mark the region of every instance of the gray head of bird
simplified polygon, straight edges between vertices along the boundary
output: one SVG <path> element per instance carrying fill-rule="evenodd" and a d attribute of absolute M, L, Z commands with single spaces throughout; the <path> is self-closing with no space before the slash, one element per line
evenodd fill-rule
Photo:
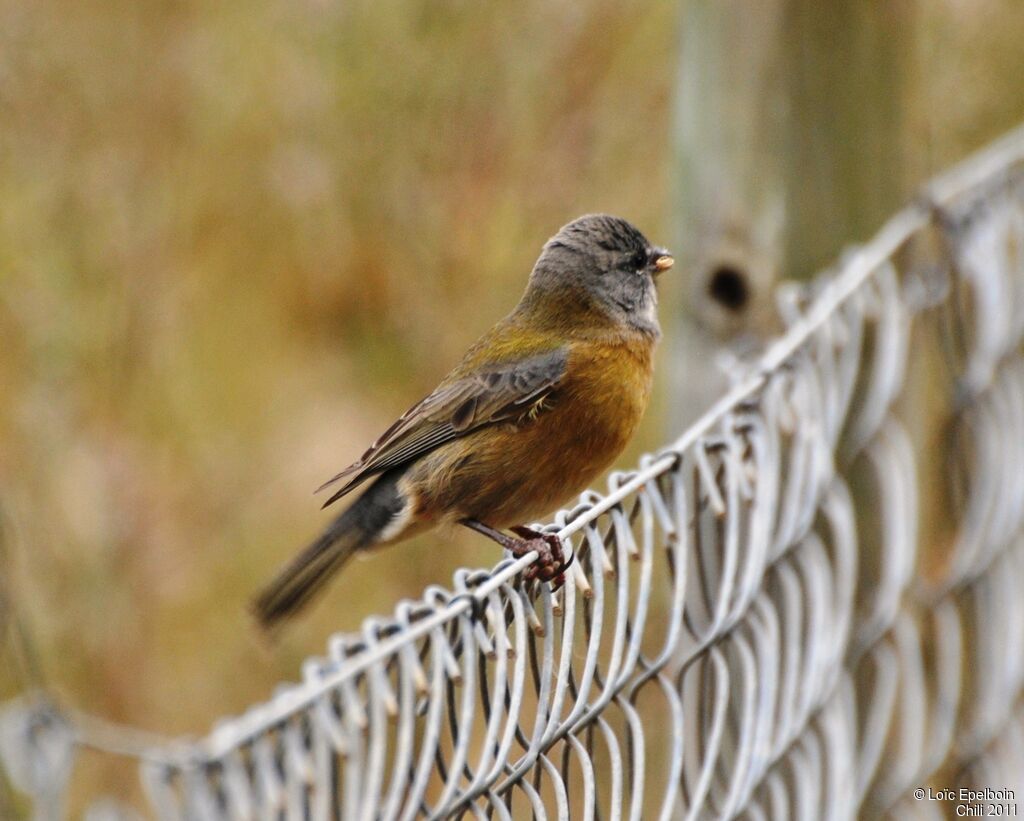
<path fill-rule="evenodd" d="M 656 279 L 675 262 L 667 250 L 653 244 L 632 224 L 621 218 L 603 214 L 581 216 L 561 228 L 546 244 L 533 269 L 522 304 L 548 320 L 563 325 L 585 322 L 597 322 L 615 325 L 656 336 L 660 333 L 656 313 L 657 300 Z"/>

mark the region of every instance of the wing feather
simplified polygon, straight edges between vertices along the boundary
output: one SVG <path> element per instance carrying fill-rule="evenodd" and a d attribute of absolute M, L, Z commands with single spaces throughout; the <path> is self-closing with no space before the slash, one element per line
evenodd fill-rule
<path fill-rule="evenodd" d="M 509 363 L 501 363 L 486 367 L 473 374 L 446 383 L 411 408 L 383 433 L 357 461 L 318 488 L 318 492 L 340 482 L 344 482 L 325 503 L 326 507 L 372 476 L 410 462 L 444 444 L 483 426 L 520 418 L 531 413 L 538 402 L 548 395 L 564 376 L 568 354 L 566 349 L 561 349 Z"/>

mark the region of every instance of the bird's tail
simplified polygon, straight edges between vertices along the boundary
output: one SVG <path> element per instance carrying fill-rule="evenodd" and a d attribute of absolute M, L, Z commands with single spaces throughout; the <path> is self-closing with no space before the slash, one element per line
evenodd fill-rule
<path fill-rule="evenodd" d="M 322 534 L 282 569 L 278 575 L 257 597 L 252 608 L 262 628 L 270 629 L 284 619 L 293 615 L 306 606 L 313 597 L 320 592 L 328 580 L 357 552 L 377 542 L 381 533 L 403 510 L 407 500 L 397 487 L 397 475 L 386 474 L 380 478 L 352 505 L 338 516 Z"/>

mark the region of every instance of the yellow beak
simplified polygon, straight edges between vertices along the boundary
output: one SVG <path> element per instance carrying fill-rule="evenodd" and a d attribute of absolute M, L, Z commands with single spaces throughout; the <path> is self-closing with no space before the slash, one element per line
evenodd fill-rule
<path fill-rule="evenodd" d="M 674 265 L 674 258 L 671 256 L 666 254 L 658 257 L 655 262 L 654 267 L 657 272 L 661 273 L 668 270 Z"/>

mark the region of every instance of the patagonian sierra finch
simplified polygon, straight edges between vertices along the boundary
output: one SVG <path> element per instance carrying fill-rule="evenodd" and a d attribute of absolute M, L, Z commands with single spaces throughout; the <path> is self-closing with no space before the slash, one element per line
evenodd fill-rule
<path fill-rule="evenodd" d="M 526 576 L 559 583 L 565 566 L 558 537 L 529 529 L 521 524 L 551 513 L 589 485 L 615 459 L 632 436 L 647 405 L 652 381 L 652 358 L 660 333 L 656 315 L 655 277 L 673 265 L 672 255 L 651 243 L 629 222 L 609 215 L 587 215 L 570 222 L 547 242 L 531 273 L 525 293 L 513 311 L 476 342 L 436 390 L 405 413 L 354 463 L 320 487 L 334 489 L 324 508 L 369 480 L 369 488 L 334 520 L 318 538 L 288 564 L 255 601 L 256 618 L 267 628 L 300 610 L 345 562 L 358 552 L 397 542 L 434 526 L 458 523 L 484 534 L 518 557 L 537 550 L 538 556 Z"/>

